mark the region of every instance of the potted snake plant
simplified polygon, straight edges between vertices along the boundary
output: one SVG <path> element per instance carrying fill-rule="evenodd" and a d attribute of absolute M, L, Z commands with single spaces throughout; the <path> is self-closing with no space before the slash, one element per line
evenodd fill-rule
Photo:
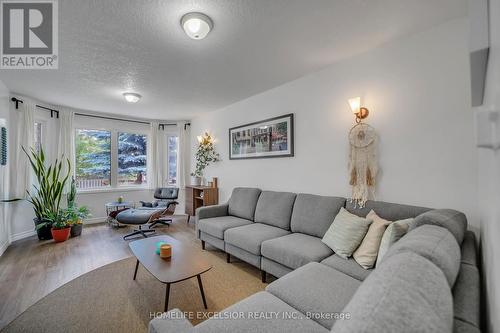
<path fill-rule="evenodd" d="M 60 213 L 60 209 L 63 189 L 68 179 L 71 167 L 67 158 L 67 173 L 62 173 L 63 160 L 57 160 L 52 164 L 47 166 L 44 152 L 42 148 L 38 151 L 30 147 L 30 153 L 22 146 L 23 151 L 27 155 L 36 179 L 36 183 L 31 191 L 27 189 L 28 201 L 32 204 L 35 215 L 34 222 L 38 237 L 41 240 L 52 239 L 52 235 L 51 228 L 56 216 Z"/>

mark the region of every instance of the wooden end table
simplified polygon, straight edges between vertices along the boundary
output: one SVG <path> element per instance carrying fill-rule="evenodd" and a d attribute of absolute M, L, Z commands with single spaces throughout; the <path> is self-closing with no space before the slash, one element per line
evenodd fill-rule
<path fill-rule="evenodd" d="M 137 260 L 133 278 L 135 280 L 140 262 L 156 279 L 167 285 L 166 289 L 164 311 L 168 311 L 168 307 L 170 290 L 170 285 L 179 282 L 195 277 L 197 277 L 199 287 L 203 303 L 205 309 L 207 309 L 207 305 L 202 283 L 201 275 L 211 269 L 213 266 L 206 262 L 194 248 L 184 245 L 180 241 L 165 235 L 152 237 L 135 241 L 129 243 L 130 248 Z M 172 257 L 168 259 L 162 259 L 156 252 L 156 244 L 161 241 L 172 245 Z"/>

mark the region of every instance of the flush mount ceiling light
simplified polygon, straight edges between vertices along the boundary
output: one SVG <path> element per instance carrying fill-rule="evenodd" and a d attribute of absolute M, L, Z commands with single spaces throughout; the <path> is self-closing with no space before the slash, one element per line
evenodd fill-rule
<path fill-rule="evenodd" d="M 184 15 L 181 19 L 181 25 L 185 32 L 190 38 L 198 40 L 205 38 L 210 31 L 213 27 L 213 23 L 211 19 L 206 15 L 202 13 L 196 12 L 192 12 Z"/>
<path fill-rule="evenodd" d="M 140 100 L 142 96 L 140 94 L 128 92 L 127 93 L 123 93 L 123 95 L 126 101 L 130 103 L 136 103 Z"/>

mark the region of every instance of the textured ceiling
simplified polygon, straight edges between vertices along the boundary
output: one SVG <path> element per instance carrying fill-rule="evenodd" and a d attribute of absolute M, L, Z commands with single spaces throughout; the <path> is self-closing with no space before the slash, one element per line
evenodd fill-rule
<path fill-rule="evenodd" d="M 188 119 L 200 113 L 212 111 L 322 68 L 336 61 L 368 50 L 395 38 L 420 31 L 447 20 L 467 15 L 464 0 L 214 0 L 105 0 L 59 0 L 59 70 L 1 70 L 0 78 L 12 91 L 34 97 L 50 103 L 131 116 L 162 119 Z M 202 11 L 214 20 L 214 29 L 205 40 L 198 41 L 189 39 L 181 29 L 179 21 L 182 15 L 191 11 Z M 126 104 L 120 94 L 129 90 L 144 95 L 138 104 Z"/>

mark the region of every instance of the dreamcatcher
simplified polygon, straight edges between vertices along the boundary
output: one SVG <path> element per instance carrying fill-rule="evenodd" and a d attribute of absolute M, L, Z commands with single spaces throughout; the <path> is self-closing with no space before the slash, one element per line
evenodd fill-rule
<path fill-rule="evenodd" d="M 359 122 L 349 131 L 350 153 L 349 167 L 350 177 L 350 184 L 352 187 L 352 194 L 351 199 L 359 208 L 364 206 L 369 197 L 374 197 L 376 178 L 378 172 L 377 155 L 377 135 L 374 128 L 367 124 Z"/>

